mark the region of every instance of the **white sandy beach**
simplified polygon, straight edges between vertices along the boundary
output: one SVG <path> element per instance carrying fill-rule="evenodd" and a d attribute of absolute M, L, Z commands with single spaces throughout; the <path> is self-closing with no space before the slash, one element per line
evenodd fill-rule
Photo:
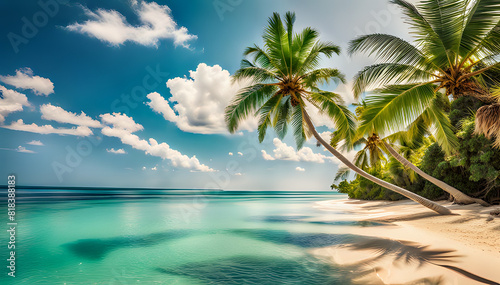
<path fill-rule="evenodd" d="M 490 211 L 498 209 L 498 206 L 484 207 L 477 205 L 460 206 L 443 201 L 439 203 L 450 208 L 456 215 L 441 216 L 409 200 L 395 202 L 367 201 L 344 199 L 316 203 L 316 207 L 326 211 L 347 211 L 352 220 L 388 223 L 388 226 L 359 227 L 350 231 L 351 234 L 384 239 L 388 242 L 370 244 L 368 248 L 355 248 L 347 246 L 337 246 L 317 249 L 313 250 L 313 254 L 327 258 L 339 265 L 347 266 L 356 264 L 358 269 L 366 270 L 366 275 L 358 279 L 365 284 L 399 284 L 500 284 L 500 218 L 488 219 Z M 369 260 L 384 251 L 386 254 L 375 260 Z M 435 251 L 448 250 L 450 251 L 441 255 Z"/>

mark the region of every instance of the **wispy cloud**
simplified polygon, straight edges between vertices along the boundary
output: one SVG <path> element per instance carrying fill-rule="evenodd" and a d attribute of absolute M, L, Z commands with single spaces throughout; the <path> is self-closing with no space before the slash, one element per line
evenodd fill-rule
<path fill-rule="evenodd" d="M 95 128 L 99 128 L 103 126 L 99 121 L 95 120 L 88 116 L 82 111 L 79 115 L 75 113 L 69 112 L 60 107 L 49 104 L 43 104 L 40 108 L 42 115 L 42 119 L 50 120 L 55 121 L 61 123 L 66 123 L 75 125 L 79 126 L 83 126 Z"/>
<path fill-rule="evenodd" d="M 85 126 L 80 126 L 73 128 L 55 128 L 50 125 L 44 125 L 40 126 L 34 123 L 30 124 L 25 124 L 23 120 L 19 119 L 19 120 L 15 121 L 8 125 L 0 126 L 3 128 L 20 131 L 24 131 L 29 132 L 41 134 L 53 134 L 66 135 L 83 136 L 81 137 L 89 136 L 93 134 L 92 130 Z"/>

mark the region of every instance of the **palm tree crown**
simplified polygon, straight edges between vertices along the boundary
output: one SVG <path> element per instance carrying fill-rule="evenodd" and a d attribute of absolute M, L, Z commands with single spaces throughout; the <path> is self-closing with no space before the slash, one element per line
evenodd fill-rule
<path fill-rule="evenodd" d="M 361 127 L 367 132 L 377 131 L 379 133 L 390 132 L 403 126 L 407 126 L 419 116 L 427 111 L 426 117 L 435 124 L 435 138 L 445 151 L 450 152 L 456 145 L 456 140 L 448 119 L 439 108 L 432 108 L 433 101 L 441 90 L 455 98 L 463 96 L 474 96 L 484 101 L 491 101 L 491 96 L 482 83 L 486 78 L 488 70 L 500 69 L 500 65 L 497 61 L 500 49 L 500 0 L 423 0 L 416 6 L 404 0 L 392 0 L 391 2 L 399 6 L 402 10 L 415 38 L 414 44 L 392 35 L 382 34 L 372 34 L 359 37 L 351 42 L 349 50 L 351 54 L 361 52 L 376 56 L 380 62 L 366 67 L 356 75 L 353 90 L 356 98 L 375 84 L 384 86 L 376 91 L 376 95 L 366 98 L 368 107 L 362 118 Z"/>
<path fill-rule="evenodd" d="M 318 32 L 311 28 L 306 28 L 298 34 L 294 34 L 293 27 L 295 19 L 295 13 L 287 12 L 283 23 L 279 13 L 274 13 L 268 22 L 268 26 L 263 36 L 264 48 L 256 46 L 248 47 L 243 54 L 251 59 L 242 60 L 241 67 L 234 75 L 234 80 L 249 80 L 252 84 L 245 88 L 236 96 L 231 104 L 227 107 L 225 117 L 229 130 L 232 134 L 237 130 L 238 124 L 253 112 L 259 117 L 259 124 L 258 129 L 260 142 L 264 139 L 268 127 L 273 127 L 280 139 L 286 135 L 289 122 L 292 126 L 298 149 L 311 134 L 304 123 L 303 110 L 308 102 L 333 119 L 338 131 L 344 133 L 348 138 L 352 135 L 355 128 L 355 122 L 352 114 L 343 104 L 342 98 L 336 93 L 321 90 L 318 85 L 331 82 L 344 82 L 344 77 L 337 69 L 329 68 L 318 68 L 322 56 L 329 58 L 334 54 L 339 54 L 339 47 L 331 43 L 319 42 L 318 37 Z"/>

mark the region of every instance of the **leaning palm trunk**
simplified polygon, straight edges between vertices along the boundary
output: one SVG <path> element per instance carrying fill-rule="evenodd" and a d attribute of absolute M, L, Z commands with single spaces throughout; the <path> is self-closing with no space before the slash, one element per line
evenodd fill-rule
<path fill-rule="evenodd" d="M 314 126 L 307 112 L 303 108 L 303 116 L 306 123 L 309 129 L 317 140 L 329 151 L 343 163 L 348 167 L 354 171 L 361 176 L 383 187 L 393 191 L 406 197 L 436 212 L 443 215 L 448 215 L 453 213 L 449 209 L 429 200 L 414 193 L 392 184 L 373 176 L 356 166 L 334 148 L 330 145 L 319 135 Z"/>
<path fill-rule="evenodd" d="M 490 205 L 481 199 L 473 198 L 467 195 L 453 187 L 431 176 L 424 172 L 398 153 L 395 149 L 390 146 L 387 142 L 383 141 L 384 145 L 391 155 L 402 164 L 406 167 L 408 167 L 414 171 L 422 177 L 440 188 L 451 195 L 454 199 L 456 203 L 461 204 L 468 204 L 477 203 L 484 206 L 488 206 Z"/>

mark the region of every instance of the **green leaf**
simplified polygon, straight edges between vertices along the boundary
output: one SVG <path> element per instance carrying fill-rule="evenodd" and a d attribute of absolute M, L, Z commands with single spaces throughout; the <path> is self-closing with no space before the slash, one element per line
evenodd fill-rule
<path fill-rule="evenodd" d="M 326 115 L 330 118 L 332 118 L 337 132 L 341 135 L 343 139 L 347 141 L 351 141 L 355 137 L 356 123 L 353 113 L 346 107 L 342 105 L 343 101 L 340 95 L 332 92 L 323 91 L 310 94 L 310 102 L 319 107 L 319 112 Z"/>
<path fill-rule="evenodd" d="M 365 101 L 367 106 L 363 111 L 360 117 L 361 123 L 359 129 L 359 133 L 368 134 L 372 131 L 382 135 L 399 131 L 405 128 L 424 112 L 429 106 L 435 96 L 434 86 L 429 83 L 425 84 L 392 85 L 376 90 L 374 95 L 368 96 Z"/>

